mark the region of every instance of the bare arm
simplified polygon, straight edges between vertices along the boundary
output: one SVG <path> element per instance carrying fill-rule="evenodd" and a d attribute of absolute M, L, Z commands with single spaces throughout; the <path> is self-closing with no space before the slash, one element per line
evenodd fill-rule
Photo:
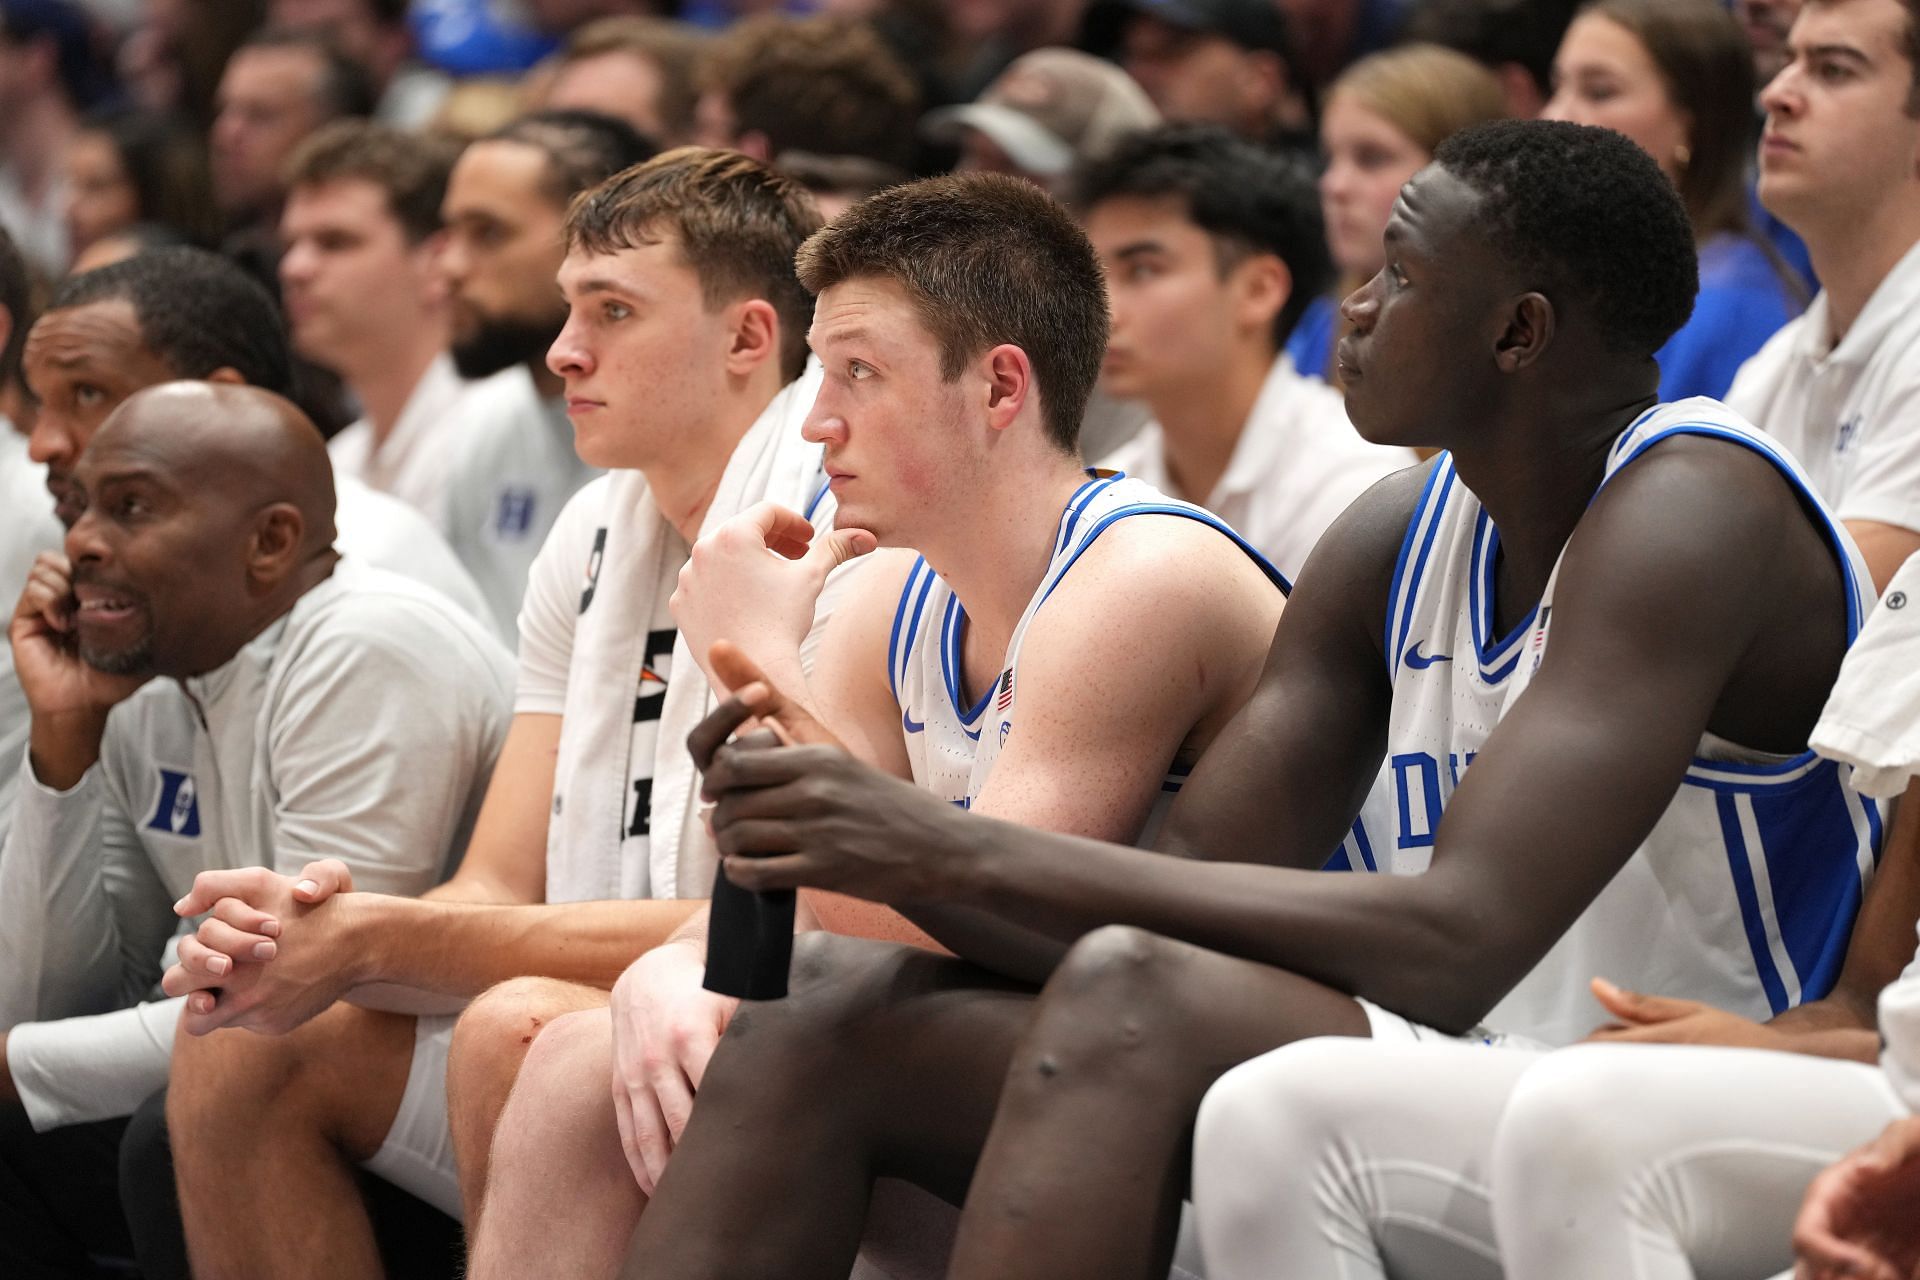
<path fill-rule="evenodd" d="M 1846 523 L 1847 530 L 1856 542 L 1871 574 L 1876 591 L 1884 592 L 1893 576 L 1909 558 L 1920 551 L 1920 532 L 1900 526 L 1875 521 L 1851 520 Z"/>
<path fill-rule="evenodd" d="M 895 902 L 958 900 L 1063 940 L 1117 921 L 1296 971 L 1444 1029 L 1471 1026 L 1534 964 L 1617 871 L 1666 808 L 1732 674 L 1781 595 L 1770 571 L 1785 538 L 1812 536 L 1791 497 L 1764 462 L 1667 446 L 1597 498 L 1565 554 L 1547 661 L 1464 778 L 1445 814 L 1429 873 L 1419 877 L 1328 875 L 1295 869 L 1329 853 L 1374 762 L 1343 739 L 1345 774 L 1324 772 L 1324 719 L 1236 728 L 1234 799 L 1224 839 L 1196 804 L 1217 802 L 1210 789 L 1183 796 L 1175 838 L 1205 851 L 1206 865 L 934 810 L 890 787 L 853 783 L 851 766 L 810 759 L 789 764 L 793 796 L 781 797 L 780 752 L 738 753 L 719 764 L 723 783 L 772 789 L 729 796 L 716 820 L 730 855 L 766 848 L 801 850 L 787 857 L 729 857 L 728 875 L 753 887 L 795 882 L 856 889 Z M 1308 568 L 1290 606 L 1262 687 L 1270 706 L 1311 706 L 1311 694 L 1285 686 L 1342 669 L 1333 654 L 1303 653 L 1298 664 L 1281 660 L 1295 644 L 1332 645 L 1345 612 L 1332 576 Z M 771 823 L 757 816 L 803 796 L 816 807 L 842 787 L 859 787 L 868 830 L 896 846 L 907 829 L 938 855 L 887 854 L 875 837 L 852 855 L 850 834 L 810 818 Z M 727 826 L 751 816 L 752 839 L 727 842 Z M 1557 874 L 1538 876 L 1538 859 L 1550 849 Z M 1249 857 L 1292 867 L 1248 865 Z"/>

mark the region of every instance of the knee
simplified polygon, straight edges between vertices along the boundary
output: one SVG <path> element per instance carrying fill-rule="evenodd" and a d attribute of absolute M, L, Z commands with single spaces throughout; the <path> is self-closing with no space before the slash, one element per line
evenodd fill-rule
<path fill-rule="evenodd" d="M 476 1083 L 505 1074 L 510 1080 L 545 1029 L 567 1012 L 581 1008 L 580 989 L 573 984 L 539 977 L 520 977 L 498 984 L 475 999 L 457 1020 L 450 1049 L 449 1077 Z"/>
<path fill-rule="evenodd" d="M 1351 1119 L 1378 1106 L 1382 1099 L 1372 1088 L 1355 1088 L 1355 1069 L 1367 1065 L 1357 1059 L 1378 1047 L 1368 1040 L 1329 1037 L 1298 1042 L 1257 1057 L 1228 1071 L 1205 1094 L 1197 1116 L 1194 1146 L 1195 1198 L 1205 1182 L 1211 1190 L 1253 1186 L 1268 1187 L 1287 1170 L 1312 1168 L 1318 1154 L 1341 1137 Z"/>
<path fill-rule="evenodd" d="M 1072 1042 L 1091 1035 L 1104 1047 L 1136 1047 L 1147 1043 L 1150 1025 L 1177 1011 L 1175 996 L 1182 945 L 1134 927 L 1111 925 L 1089 932 L 1073 945 L 1044 986 L 1036 1015 L 1036 1029 L 1043 1035 Z"/>
<path fill-rule="evenodd" d="M 495 1141 L 510 1149 L 514 1132 L 542 1143 L 552 1142 L 557 1134 L 613 1133 L 611 1024 L 609 1012 L 602 1010 L 576 1010 L 554 1018 L 539 1033 L 528 1049 L 511 1093 L 514 1124 L 502 1125 Z"/>
<path fill-rule="evenodd" d="M 276 1037 L 239 1029 L 222 1029 L 197 1037 L 179 1031 L 173 1048 L 165 1106 L 166 1121 L 175 1132 L 189 1135 L 210 1125 L 240 1121 L 242 1116 L 252 1116 L 275 1099 L 297 1094 L 307 1045 L 318 1039 L 311 1023 L 288 1036 Z"/>
<path fill-rule="evenodd" d="M 1493 1142 L 1494 1187 L 1499 1198 L 1530 1195 L 1529 1187 L 1558 1196 L 1577 1186 L 1590 1189 L 1584 1194 L 1617 1187 L 1636 1171 L 1649 1122 L 1664 1130 L 1644 1109 L 1650 1100 L 1648 1082 L 1637 1069 L 1649 1059 L 1646 1047 L 1593 1045 L 1568 1048 L 1544 1056 L 1521 1076 L 1501 1116 Z"/>

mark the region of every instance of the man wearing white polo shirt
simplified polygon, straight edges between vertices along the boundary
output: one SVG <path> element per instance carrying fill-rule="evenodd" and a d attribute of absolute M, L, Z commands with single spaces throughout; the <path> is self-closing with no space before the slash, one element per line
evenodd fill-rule
<path fill-rule="evenodd" d="M 1815 0 L 1804 8 L 1790 35 L 1790 62 L 1761 95 L 1768 119 L 1760 147 L 1759 197 L 1765 206 L 1805 238 L 1822 290 L 1802 316 L 1785 327 L 1743 366 L 1725 400 L 1795 453 L 1825 501 L 1834 507 L 1863 552 L 1879 590 L 1920 543 L 1920 69 L 1911 56 L 1920 13 L 1911 0 Z"/>
<path fill-rule="evenodd" d="M 1113 326 L 1102 377 L 1109 394 L 1146 400 L 1156 419 L 1103 463 L 1214 511 L 1252 543 L 1292 582 L 1326 526 L 1375 481 L 1418 460 L 1410 450 L 1371 445 L 1352 428 L 1341 394 L 1298 373 L 1280 348 L 1303 307 L 1324 290 L 1330 274 L 1313 180 L 1287 160 L 1211 126 L 1182 125 L 1137 136 L 1086 173 L 1079 192 L 1083 223 L 1106 269 Z"/>

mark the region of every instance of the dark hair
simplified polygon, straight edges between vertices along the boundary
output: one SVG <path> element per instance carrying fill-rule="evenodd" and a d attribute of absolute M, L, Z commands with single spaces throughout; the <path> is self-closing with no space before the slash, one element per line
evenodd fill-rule
<path fill-rule="evenodd" d="M 1290 295 L 1273 322 L 1275 346 L 1283 344 L 1306 306 L 1331 286 L 1334 271 L 1327 251 L 1323 215 L 1314 176 L 1301 162 L 1210 125 L 1169 125 L 1124 139 L 1109 156 L 1086 167 L 1077 181 L 1076 204 L 1084 212 L 1107 200 L 1123 197 L 1178 197 L 1185 205 L 1188 219 L 1212 238 L 1222 275 L 1248 254 L 1272 254 L 1285 265 L 1292 280 Z"/>
<path fill-rule="evenodd" d="M 320 31 L 269 27 L 249 36 L 234 53 L 235 58 L 248 50 L 303 50 L 311 52 L 320 61 L 322 72 L 316 95 L 325 119 L 370 116 L 375 108 L 376 94 L 370 71 L 343 52 L 332 38 Z"/>
<path fill-rule="evenodd" d="M 548 161 L 542 187 L 552 202 L 563 207 L 577 194 L 622 171 L 653 157 L 657 148 L 627 122 L 613 117 L 584 110 L 549 110 L 528 114 L 483 137 L 480 141 L 505 141 L 536 147 L 545 153 Z"/>
<path fill-rule="evenodd" d="M 813 310 L 812 298 L 797 278 L 794 262 L 797 250 L 821 225 L 820 214 L 802 185 L 740 152 L 688 147 L 674 150 L 621 173 L 576 198 L 566 221 L 568 251 L 608 254 L 658 241 L 663 233 L 672 233 L 684 259 L 698 276 L 709 309 L 745 298 L 763 298 L 773 305 L 779 318 L 784 379 L 799 377 L 807 358 L 806 336 Z"/>
<path fill-rule="evenodd" d="M 854 155 L 905 169 L 913 159 L 920 94 L 909 71 L 869 24 L 859 19 L 825 15 L 799 19 L 767 13 L 739 22 L 722 35 L 713 48 L 704 77 L 708 87 L 726 96 L 738 133 L 757 132 L 766 137 L 773 157 L 794 150 L 820 156 Z"/>
<path fill-rule="evenodd" d="M 1553 60 L 1572 18 L 1578 0 L 1419 0 L 1399 34 L 1402 41 L 1432 43 L 1455 49 L 1494 69 L 1511 63 L 1523 67 L 1544 97 L 1551 91 Z"/>
<path fill-rule="evenodd" d="M 1693 230 L 1677 192 L 1651 157 L 1624 136 L 1609 130 L 1560 121 L 1500 121 L 1468 128 L 1441 145 L 1434 162 L 1482 196 L 1475 221 L 1495 251 L 1559 306 L 1569 299 L 1590 310 L 1607 347 L 1621 353 L 1651 356 L 1689 319 L 1699 285 Z"/>
<path fill-rule="evenodd" d="M 27 333 L 34 319 L 31 313 L 32 288 L 27 266 L 15 242 L 4 226 L 0 226 L 0 309 L 4 309 L 12 325 L 4 346 L 0 348 L 0 389 L 18 384 L 22 353 Z"/>
<path fill-rule="evenodd" d="M 15 44 L 29 44 L 42 38 L 52 42 L 56 74 L 71 105 L 85 111 L 113 95 L 115 88 L 107 62 L 81 7 L 66 0 L 33 0 L 29 3 L 0 3 L 0 34 Z"/>
<path fill-rule="evenodd" d="M 419 244 L 437 232 L 442 224 L 440 211 L 458 145 L 437 135 L 409 132 L 366 120 L 341 120 L 322 127 L 302 142 L 287 164 L 287 187 L 317 186 L 348 179 L 365 180 L 382 190 L 389 212 L 402 227 L 409 242 Z"/>
<path fill-rule="evenodd" d="M 91 114 L 82 123 L 82 131 L 98 134 L 108 142 L 135 192 L 138 222 L 165 225 L 176 229 L 188 243 L 210 246 L 219 240 L 222 229 L 218 208 L 213 199 L 206 147 L 200 134 L 171 116 L 126 108 L 111 108 Z"/>
<path fill-rule="evenodd" d="M 797 266 L 802 283 L 816 294 L 840 282 L 862 278 L 892 280 L 915 302 L 920 320 L 940 344 L 943 377 L 957 380 L 969 360 L 1004 342 L 1020 347 L 1032 362 L 1048 437 L 1065 452 L 1076 454 L 1079 428 L 1107 346 L 1109 320 L 1104 277 L 1090 242 L 1061 206 L 1032 184 L 1003 174 L 971 173 L 927 179 L 886 190 L 855 205 L 801 246 Z"/>
<path fill-rule="evenodd" d="M 191 247 L 154 249 L 61 282 L 46 310 L 51 311 L 122 299 L 132 305 L 145 345 L 181 379 L 201 379 L 226 366 L 235 369 L 247 383 L 292 399 L 295 375 L 282 316 L 264 287 L 233 263 L 215 253 Z"/>

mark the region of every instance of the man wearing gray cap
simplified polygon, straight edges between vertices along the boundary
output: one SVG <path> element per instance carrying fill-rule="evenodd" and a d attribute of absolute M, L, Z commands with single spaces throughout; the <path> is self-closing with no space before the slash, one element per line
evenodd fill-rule
<path fill-rule="evenodd" d="M 1067 177 L 1079 163 L 1102 158 L 1125 136 L 1155 126 L 1161 117 L 1143 90 L 1119 67 L 1089 55 L 1065 48 L 1042 48 L 1019 57 L 971 103 L 930 111 L 922 127 L 929 141 L 960 145 L 959 170 L 1009 173 L 1026 178 L 1059 196 Z"/>

